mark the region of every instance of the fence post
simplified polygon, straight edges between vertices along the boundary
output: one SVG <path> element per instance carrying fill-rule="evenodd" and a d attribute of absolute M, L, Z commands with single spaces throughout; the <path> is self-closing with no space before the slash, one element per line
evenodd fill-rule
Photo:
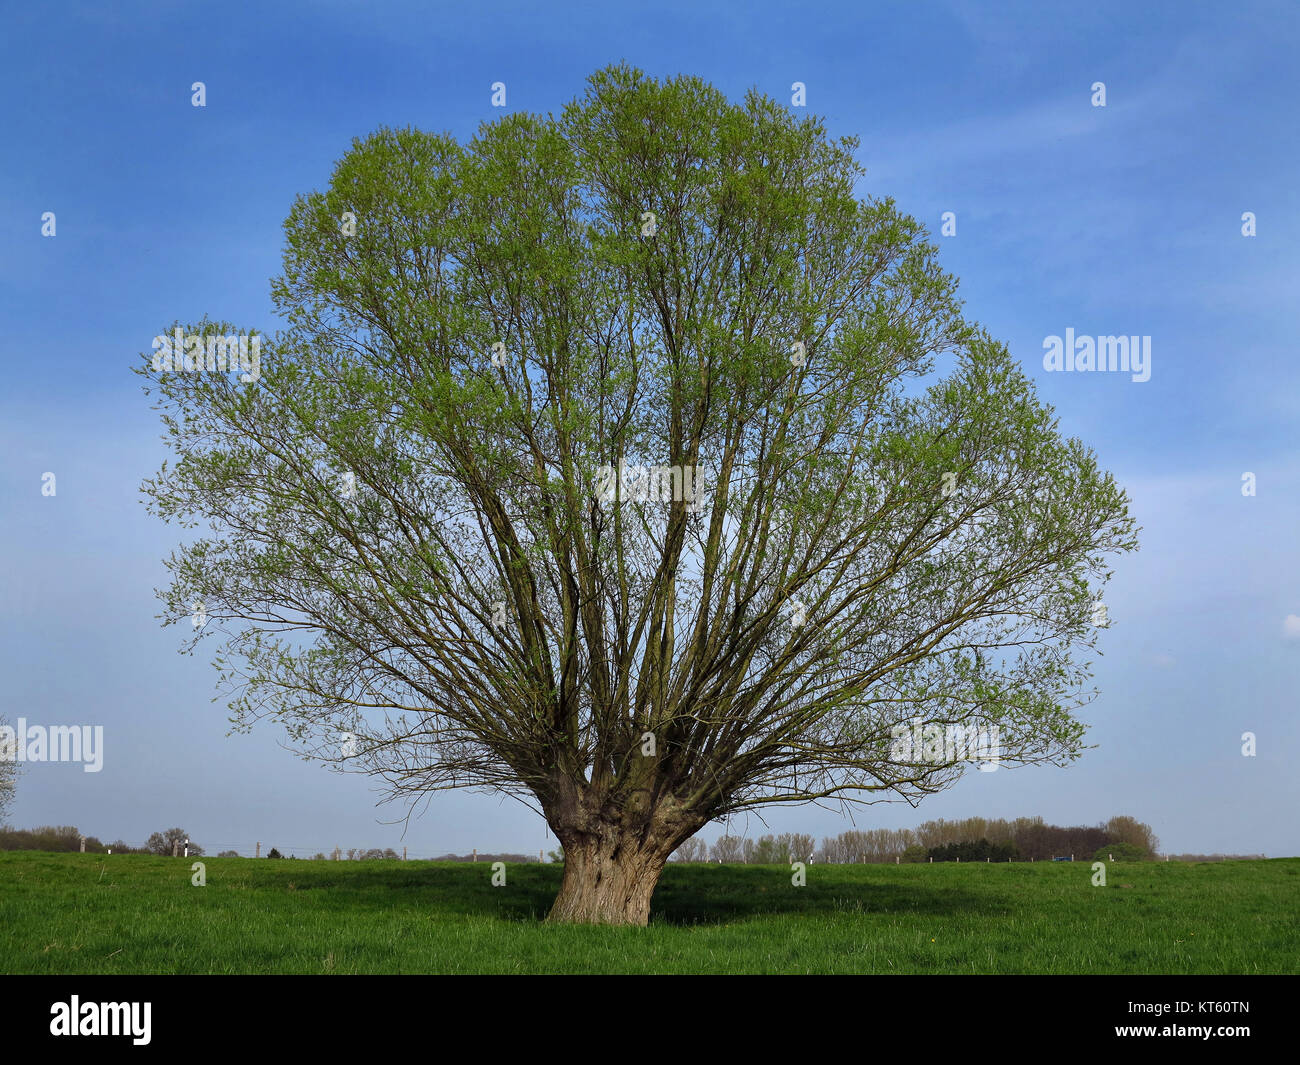
<path fill-rule="evenodd" d="M 179 849 L 179 841 L 174 839 L 173 844 L 173 851 L 172 856 L 177 858 Z"/>
<path fill-rule="evenodd" d="M 86 839 L 83 835 L 80 838 L 80 852 L 85 854 L 86 846 Z"/>
<path fill-rule="evenodd" d="M 476 864 L 477 860 L 477 848 L 473 848 L 473 860 Z"/>
<path fill-rule="evenodd" d="M 261 847 L 260 841 L 256 843 L 256 850 L 255 857 L 260 858 L 260 845 Z"/>

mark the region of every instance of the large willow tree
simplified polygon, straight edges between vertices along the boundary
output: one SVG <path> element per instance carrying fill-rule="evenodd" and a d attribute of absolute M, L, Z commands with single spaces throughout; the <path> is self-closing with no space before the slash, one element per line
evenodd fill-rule
<path fill-rule="evenodd" d="M 952 784 L 970 764 L 957 751 L 898 747 L 896 725 L 995 726 L 1001 765 L 1068 761 L 1081 751 L 1087 662 L 1107 554 L 1135 547 L 1125 496 L 1081 442 L 1065 438 L 1006 349 L 967 322 L 922 228 L 887 200 L 859 199 L 856 145 L 752 92 L 738 105 L 694 77 L 657 82 L 623 66 L 602 70 L 561 116 L 505 115 L 464 146 L 449 136 L 386 128 L 352 145 L 325 191 L 298 198 L 287 221 L 283 273 L 273 288 L 286 328 L 263 341 L 260 375 L 146 367 L 175 456 L 144 489 L 159 516 L 213 531 L 172 554 L 168 617 L 228 639 L 218 657 L 238 726 L 277 717 L 306 754 L 380 777 L 393 797 L 419 798 L 445 788 L 488 788 L 537 807 L 564 846 L 565 868 L 551 920 L 643 924 L 665 859 L 710 820 L 778 802 L 913 800 Z M 186 332 L 226 336 L 234 326 L 203 321 Z"/>

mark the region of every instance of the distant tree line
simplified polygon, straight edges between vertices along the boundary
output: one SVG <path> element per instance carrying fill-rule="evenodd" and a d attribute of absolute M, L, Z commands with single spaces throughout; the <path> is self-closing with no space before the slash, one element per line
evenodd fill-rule
<path fill-rule="evenodd" d="M 932 820 L 911 829 L 852 830 L 823 839 L 819 847 L 812 835 L 800 833 L 767 834 L 754 839 L 726 833 L 710 845 L 696 836 L 686 841 L 673 855 L 674 861 L 764 864 L 784 864 L 794 861 L 842 864 L 941 861 L 1046 861 L 1054 857 L 1074 855 L 1078 860 L 1113 857 L 1119 861 L 1148 859 L 1157 856 L 1159 842 L 1151 827 L 1128 816 L 1118 816 L 1101 825 L 1063 827 L 1044 823 L 1043 818 Z M 75 826 L 45 826 L 27 830 L 0 825 L 0 850 L 80 851 L 82 835 Z M 153 833 L 143 847 L 132 847 L 120 839 L 106 845 L 96 837 L 86 836 L 85 849 L 89 853 L 172 855 L 183 854 L 188 833 L 179 827 Z M 330 854 L 315 853 L 314 860 L 401 860 L 394 848 L 334 848 Z M 537 863 L 537 856 L 508 853 L 479 853 L 477 862 Z M 1179 861 L 1209 861 L 1260 857 L 1264 855 L 1186 855 L 1169 856 Z M 430 861 L 472 862 L 476 856 L 447 853 Z M 190 839 L 189 856 L 203 855 L 203 848 Z M 561 850 L 550 852 L 551 862 L 564 860 Z M 223 850 L 217 857 L 240 857 L 235 850 Z M 285 857 L 273 846 L 265 857 Z"/>
<path fill-rule="evenodd" d="M 1192 862 L 1215 862 L 1229 860 L 1245 860 L 1266 859 L 1266 854 L 1251 854 L 1247 855 L 1215 853 L 1211 854 L 1189 854 L 1169 854 L 1168 858 L 1173 861 Z"/>
<path fill-rule="evenodd" d="M 753 839 L 729 835 L 722 836 L 710 847 L 702 840 L 692 837 L 674 853 L 675 860 L 688 862 L 719 861 L 726 863 L 781 864 L 796 861 L 815 861 L 816 841 L 812 835 L 799 833 L 784 833 L 777 835 L 769 834 Z"/>
<path fill-rule="evenodd" d="M 74 826 L 43 826 L 32 829 L 17 829 L 7 825 L 0 827 L 0 850 L 32 850 L 56 852 L 76 852 L 81 850 L 82 833 Z M 85 836 L 85 852 L 90 853 L 103 853 L 126 854 L 135 853 L 171 856 L 175 845 L 177 854 L 184 854 L 188 834 L 182 828 L 173 828 L 153 833 L 143 847 L 132 847 L 120 839 L 107 844 L 93 836 Z M 189 856 L 203 855 L 203 849 L 192 840 L 188 844 Z"/>
<path fill-rule="evenodd" d="M 1128 816 L 1118 816 L 1101 825 L 1064 827 L 1045 823 L 1042 818 L 933 820 L 912 829 L 851 830 L 826 839 L 815 849 L 813 837 L 796 833 L 763 836 L 756 840 L 724 833 L 712 846 L 697 837 L 687 841 L 673 854 L 676 861 L 769 864 L 809 860 L 832 864 L 934 861 L 966 861 L 1049 860 L 1054 857 L 1074 855 L 1078 860 L 1091 859 L 1103 850 L 1120 860 L 1156 857 L 1159 841 L 1151 827 Z"/>
<path fill-rule="evenodd" d="M 79 852 L 82 835 L 75 826 L 43 826 L 32 829 L 16 829 L 5 825 L 0 830 L 0 850 L 31 850 L 55 852 Z M 86 837 L 86 852 L 102 853 L 106 848 L 100 840 L 94 837 Z"/>
<path fill-rule="evenodd" d="M 1010 842 L 992 843 L 987 838 L 974 841 L 967 841 L 950 843 L 929 849 L 926 855 L 927 859 L 937 862 L 960 861 L 971 862 L 1010 861 L 1020 857 L 1016 845 Z"/>

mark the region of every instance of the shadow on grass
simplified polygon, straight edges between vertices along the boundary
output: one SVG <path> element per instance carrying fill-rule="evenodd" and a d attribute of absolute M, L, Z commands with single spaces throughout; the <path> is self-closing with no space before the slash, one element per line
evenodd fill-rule
<path fill-rule="evenodd" d="M 844 872 L 837 867 L 809 867 L 806 886 L 793 887 L 789 866 L 699 865 L 668 866 L 652 899 L 651 923 L 671 925 L 723 924 L 766 915 L 950 915 L 964 913 L 1000 914 L 1010 911 L 1000 896 L 967 890 L 948 881 L 883 883 Z M 508 865 L 505 885 L 493 886 L 491 863 L 470 864 L 419 862 L 349 862 L 345 863 L 295 863 L 297 869 L 277 862 L 274 870 L 259 862 L 252 880 L 241 885 L 262 891 L 284 889 L 281 905 L 306 904 L 316 910 L 356 913 L 357 909 L 413 910 L 452 921 L 485 917 L 521 922 L 544 921 L 559 888 L 562 869 L 555 865 Z M 211 883 L 219 884 L 222 878 L 210 869 Z M 230 869 L 234 879 L 244 870 Z"/>
<path fill-rule="evenodd" d="M 871 883 L 839 875 L 819 882 L 816 867 L 809 867 L 806 886 L 793 887 L 789 866 L 700 865 L 666 869 L 652 901 L 651 922 L 673 925 L 718 924 L 765 915 L 794 915 L 893 914 L 948 915 L 966 912 L 990 913 L 995 908 L 989 895 L 971 892 L 942 883 L 920 884 L 914 880 L 896 884 Z"/>

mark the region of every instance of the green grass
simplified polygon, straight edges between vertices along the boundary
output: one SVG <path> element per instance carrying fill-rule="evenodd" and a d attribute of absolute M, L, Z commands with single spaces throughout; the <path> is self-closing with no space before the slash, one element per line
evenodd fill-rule
<path fill-rule="evenodd" d="M 1091 863 L 808 866 L 806 887 L 792 887 L 788 867 L 669 866 L 656 893 L 649 928 L 552 927 L 541 923 L 560 881 L 558 866 L 511 865 L 506 887 L 491 887 L 489 864 L 287 861 L 206 858 L 207 886 L 191 886 L 190 860 L 134 856 L 0 852 L 0 972 L 7 973 L 1087 973 L 1232 974 L 1300 972 L 1300 859 L 1200 863 L 1110 863 L 1106 888 L 1091 887 Z"/>

